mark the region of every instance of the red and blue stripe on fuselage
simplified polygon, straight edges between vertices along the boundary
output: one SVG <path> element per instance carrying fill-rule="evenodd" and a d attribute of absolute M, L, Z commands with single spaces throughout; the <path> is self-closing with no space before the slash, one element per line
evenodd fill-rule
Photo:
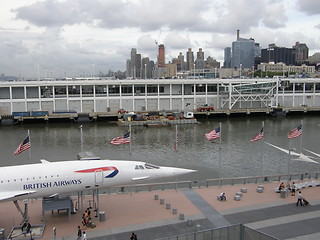
<path fill-rule="evenodd" d="M 91 173 L 99 171 L 104 171 L 102 172 L 114 170 L 108 175 L 104 177 L 107 178 L 112 178 L 116 176 L 119 172 L 119 171 L 116 167 L 112 166 L 108 166 L 110 167 L 100 167 L 88 169 L 80 170 L 74 172 L 83 173 Z"/>

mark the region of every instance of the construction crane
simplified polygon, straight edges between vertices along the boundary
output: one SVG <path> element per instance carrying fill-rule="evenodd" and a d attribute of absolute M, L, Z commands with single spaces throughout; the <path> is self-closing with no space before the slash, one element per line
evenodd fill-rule
<path fill-rule="evenodd" d="M 162 31 L 163 30 L 160 30 L 157 40 L 155 40 L 156 48 L 156 64 L 158 64 L 158 45 L 159 41 Z"/>

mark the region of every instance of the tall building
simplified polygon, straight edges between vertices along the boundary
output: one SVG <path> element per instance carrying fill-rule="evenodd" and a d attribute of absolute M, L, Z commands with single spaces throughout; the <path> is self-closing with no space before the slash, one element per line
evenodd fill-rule
<path fill-rule="evenodd" d="M 237 30 L 237 40 L 232 43 L 232 50 L 231 67 L 234 68 L 240 68 L 238 67 L 247 68 L 251 68 L 254 66 L 255 52 L 255 43 L 254 39 L 250 38 L 251 39 L 240 38 L 239 34 L 239 30 Z"/>
<path fill-rule="evenodd" d="M 296 42 L 295 46 L 291 47 L 294 49 L 295 55 L 296 64 L 299 65 L 301 65 L 308 57 L 309 49 L 305 43 Z"/>
<path fill-rule="evenodd" d="M 204 56 L 204 51 L 203 53 L 202 48 L 199 48 L 199 51 L 197 53 L 197 58 L 195 62 L 195 68 L 198 69 L 204 69 L 205 65 Z"/>
<path fill-rule="evenodd" d="M 274 44 L 269 44 L 269 47 L 261 50 L 261 63 L 268 63 L 272 62 L 276 64 L 281 62 L 286 64 L 287 66 L 294 65 L 295 65 L 296 60 L 295 59 L 295 52 L 293 48 L 278 47 Z"/>
<path fill-rule="evenodd" d="M 141 78 L 141 54 L 136 54 L 135 63 L 136 74 L 135 78 Z"/>
<path fill-rule="evenodd" d="M 152 76 L 154 67 L 154 61 L 150 61 L 148 57 L 145 57 L 144 59 L 143 57 L 141 63 L 142 61 L 141 74 L 141 78 L 144 79 L 150 79 L 154 76 Z"/>
<path fill-rule="evenodd" d="M 165 67 L 165 49 L 164 44 L 160 44 L 158 48 L 158 67 Z"/>
<path fill-rule="evenodd" d="M 179 60 L 180 65 L 181 66 L 177 65 L 177 70 L 180 71 L 186 70 L 186 64 L 184 60 L 184 54 L 183 56 L 181 51 L 178 56 L 178 60 Z"/>
<path fill-rule="evenodd" d="M 129 59 L 127 59 L 126 64 L 126 78 L 130 78 L 131 76 L 131 60 Z"/>
<path fill-rule="evenodd" d="M 136 78 L 136 70 L 137 70 L 135 65 L 136 59 L 137 50 L 134 48 L 132 48 L 131 51 L 130 68 L 130 72 L 129 77 L 134 78 Z"/>
<path fill-rule="evenodd" d="M 194 55 L 191 48 L 189 48 L 186 54 L 187 65 L 187 69 L 185 70 L 192 70 L 194 67 Z"/>
<path fill-rule="evenodd" d="M 130 60 L 127 61 L 127 77 L 134 78 L 141 78 L 141 54 L 137 54 L 137 50 L 134 48 L 132 48 L 131 51 L 131 56 Z"/>
<path fill-rule="evenodd" d="M 226 47 L 224 50 L 224 68 L 231 68 L 231 47 Z"/>

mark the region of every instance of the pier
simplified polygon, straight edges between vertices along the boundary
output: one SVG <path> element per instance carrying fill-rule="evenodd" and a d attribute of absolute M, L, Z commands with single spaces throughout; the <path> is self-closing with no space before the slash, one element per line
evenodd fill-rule
<path fill-rule="evenodd" d="M 195 119 L 184 119 L 165 121 L 147 121 L 118 121 L 118 112 L 95 112 L 83 114 L 84 113 L 70 113 L 50 114 L 47 112 L 45 112 L 41 115 L 30 116 L 30 114 L 26 115 L 23 114 L 19 116 L 7 115 L 0 115 L 0 120 L 1 124 L 5 124 L 8 122 L 17 124 L 18 123 L 44 121 L 42 122 L 71 121 L 76 123 L 79 121 L 88 121 L 86 122 L 95 121 L 110 121 L 117 122 L 119 126 L 126 126 L 130 125 L 135 126 L 145 126 L 148 124 L 167 125 L 186 124 L 197 123 L 196 118 L 211 117 L 225 117 L 248 116 L 263 115 L 272 117 L 276 116 L 274 115 L 275 109 L 281 109 L 281 112 L 285 115 L 320 114 L 320 107 L 314 106 L 314 107 L 303 106 L 305 107 L 300 106 L 298 107 L 270 108 L 259 108 L 251 109 L 253 108 L 230 109 L 217 109 L 213 111 L 207 112 L 201 112 L 193 111 Z M 148 112 L 141 112 L 144 114 L 148 114 Z"/>

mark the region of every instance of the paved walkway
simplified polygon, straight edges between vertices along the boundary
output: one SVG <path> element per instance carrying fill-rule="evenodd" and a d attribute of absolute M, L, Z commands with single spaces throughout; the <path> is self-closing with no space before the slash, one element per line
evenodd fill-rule
<path fill-rule="evenodd" d="M 192 189 L 185 189 L 181 191 L 188 197 L 188 198 L 202 213 L 212 224 L 215 228 L 223 227 L 231 225 L 222 215 L 207 202 L 199 195 Z"/>
<path fill-rule="evenodd" d="M 198 230 L 204 230 L 241 223 L 245 225 L 281 239 L 292 240 L 307 240 L 320 239 L 320 187 L 310 187 L 302 190 L 302 195 L 311 202 L 309 206 L 296 207 L 295 203 L 298 197 L 292 195 L 282 199 L 274 190 L 280 183 L 264 183 L 265 189 L 263 193 L 256 192 L 257 184 L 252 184 L 190 189 L 143 192 L 136 193 L 104 194 L 100 196 L 100 211 L 106 211 L 106 221 L 100 223 L 98 218 L 94 218 L 97 227 L 93 229 L 84 229 L 89 239 L 108 239 L 112 240 L 129 239 L 131 232 L 135 232 L 139 239 L 150 240 L 194 232 Z M 57 239 L 75 239 L 77 226 L 80 225 L 83 211 L 79 211 L 71 216 L 70 221 L 66 212 L 46 212 L 46 228 L 42 239 L 53 239 L 52 228 L 57 227 Z M 11 228 L 20 224 L 21 217 L 11 202 L 0 203 L 1 212 L 0 221 L 0 227 L 4 228 L 6 237 Z M 41 224 L 41 201 L 34 200 L 29 202 L 29 214 L 32 224 Z M 240 201 L 235 201 L 232 197 L 244 187 L 249 191 L 244 193 Z M 218 201 L 215 197 L 224 191 L 229 199 L 225 201 Z M 164 205 L 154 198 L 155 193 L 164 200 Z M 84 202 L 87 208 L 91 198 L 87 196 Z M 177 208 L 177 214 L 173 213 L 172 208 Z M 166 203 L 170 203 L 170 209 L 166 209 Z M 180 214 L 184 214 L 184 219 L 180 220 Z M 188 224 L 188 219 L 192 220 L 192 224 Z"/>

